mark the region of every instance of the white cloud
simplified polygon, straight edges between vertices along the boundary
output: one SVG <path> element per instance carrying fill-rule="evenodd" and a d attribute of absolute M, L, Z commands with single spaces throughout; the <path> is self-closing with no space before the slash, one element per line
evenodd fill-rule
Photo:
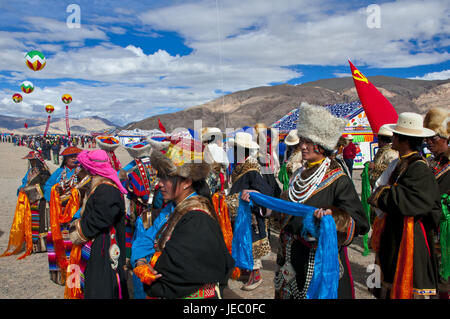
<path fill-rule="evenodd" d="M 216 90 L 232 92 L 276 82 L 282 83 L 302 76 L 302 72 L 285 68 L 291 65 L 346 65 L 349 58 L 354 64 L 375 67 L 406 67 L 444 62 L 450 58 L 449 52 L 438 49 L 450 44 L 445 35 L 450 33 L 449 8 L 448 1 L 431 0 L 427 1 L 405 0 L 380 4 L 381 12 L 381 29 L 367 28 L 367 14 L 364 7 L 330 1 L 285 0 L 280 2 L 253 0 L 206 1 L 186 2 L 180 1 L 158 4 L 167 6 L 147 11 L 122 2 L 114 11 L 114 15 L 101 15 L 98 11 L 85 18 L 86 7 L 82 6 L 81 29 L 68 29 L 64 21 L 41 17 L 21 17 L 29 31 L 0 31 L 0 71 L 11 71 L 11 75 L 1 75 L 2 80 L 19 83 L 26 79 L 75 79 L 72 81 L 39 88 L 19 105 L 11 104 L 12 89 L 0 91 L 0 112 L 10 112 L 14 105 L 18 115 L 37 115 L 39 108 L 48 100 L 61 104 L 60 95 L 67 92 L 75 96 L 70 110 L 73 116 L 98 115 L 123 124 L 165 111 L 171 108 L 178 109 L 203 103 L 218 97 Z M 109 34 L 144 33 L 150 37 L 156 37 L 158 31 L 176 32 L 193 52 L 184 56 L 170 54 L 162 49 L 147 55 L 137 44 L 131 43 L 124 47 L 110 43 Z M 23 58 L 30 47 L 49 52 L 48 64 L 43 71 L 33 72 L 26 67 Z M 448 70 L 437 74 L 431 73 L 423 76 L 433 78 L 448 76 Z M 98 40 L 96 46 L 85 46 L 86 40 Z M 350 76 L 344 72 L 338 72 L 335 76 Z M 76 80 L 91 81 L 86 84 L 77 83 Z"/>
<path fill-rule="evenodd" d="M 434 72 L 428 73 L 423 76 L 420 77 L 418 76 L 410 78 L 410 79 L 427 80 L 443 80 L 450 79 L 450 70 L 445 70 L 438 72 Z"/>

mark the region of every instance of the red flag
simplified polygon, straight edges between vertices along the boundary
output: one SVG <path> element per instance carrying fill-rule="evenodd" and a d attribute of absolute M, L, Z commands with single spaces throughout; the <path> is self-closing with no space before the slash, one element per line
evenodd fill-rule
<path fill-rule="evenodd" d="M 26 122 L 25 121 L 24 126 L 27 130 L 28 126 Z"/>
<path fill-rule="evenodd" d="M 360 100 L 369 122 L 372 129 L 373 133 L 377 133 L 380 127 L 385 124 L 392 124 L 397 122 L 398 114 L 392 105 L 371 82 L 349 61 L 350 66 L 356 89 Z"/>
<path fill-rule="evenodd" d="M 162 132 L 165 133 L 166 133 L 166 129 L 165 128 L 162 124 L 159 118 L 158 119 L 159 127 Z"/>

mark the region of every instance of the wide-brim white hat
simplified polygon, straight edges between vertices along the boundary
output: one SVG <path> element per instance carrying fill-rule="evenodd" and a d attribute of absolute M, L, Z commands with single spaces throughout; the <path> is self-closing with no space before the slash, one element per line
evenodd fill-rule
<path fill-rule="evenodd" d="M 295 145 L 299 143 L 299 138 L 297 132 L 297 130 L 291 130 L 288 134 L 284 140 L 284 143 L 289 146 Z"/>
<path fill-rule="evenodd" d="M 202 142 L 209 140 L 212 136 L 218 136 L 221 138 L 223 138 L 223 133 L 219 128 L 213 127 L 206 127 L 202 132 L 201 138 Z"/>
<path fill-rule="evenodd" d="M 259 149 L 259 145 L 255 142 L 254 143 L 253 138 L 251 134 L 244 132 L 240 132 L 236 133 L 235 137 L 228 140 L 228 144 L 231 146 L 235 145 L 239 147 L 251 149 Z"/>
<path fill-rule="evenodd" d="M 410 112 L 404 112 L 399 115 L 398 120 L 396 124 L 386 124 L 386 128 L 390 130 L 394 133 L 408 136 L 417 137 L 428 137 L 433 136 L 436 134 L 433 130 L 423 127 L 423 119 L 421 115 L 416 113 Z"/>
<path fill-rule="evenodd" d="M 393 136 L 393 132 L 385 126 L 388 124 L 385 124 L 380 127 L 378 132 L 377 135 L 382 136 L 386 136 L 391 137 Z"/>
<path fill-rule="evenodd" d="M 348 140 L 353 140 L 353 135 L 349 134 L 347 134 L 344 138 Z"/>

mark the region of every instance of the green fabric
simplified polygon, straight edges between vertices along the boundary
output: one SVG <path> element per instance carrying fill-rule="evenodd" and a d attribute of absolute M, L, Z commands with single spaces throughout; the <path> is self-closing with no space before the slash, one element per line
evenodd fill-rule
<path fill-rule="evenodd" d="M 287 172 L 286 163 L 284 163 L 281 167 L 279 171 L 278 177 L 279 181 L 283 184 L 283 191 L 287 191 L 289 187 L 289 177 Z"/>
<path fill-rule="evenodd" d="M 441 262 L 440 273 L 441 277 L 445 280 L 450 277 L 450 213 L 449 208 L 450 200 L 448 194 L 444 194 L 441 196 L 442 212 L 440 223 L 440 235 L 441 257 Z"/>
<path fill-rule="evenodd" d="M 370 226 L 370 206 L 367 201 L 371 194 L 371 190 L 369 176 L 369 162 L 364 163 L 364 168 L 362 173 L 361 176 L 362 187 L 361 192 L 361 201 L 364 211 L 366 215 Z M 364 250 L 362 253 L 363 256 L 366 256 L 370 254 L 370 251 L 368 245 L 368 235 L 367 233 L 363 236 L 363 240 Z"/>

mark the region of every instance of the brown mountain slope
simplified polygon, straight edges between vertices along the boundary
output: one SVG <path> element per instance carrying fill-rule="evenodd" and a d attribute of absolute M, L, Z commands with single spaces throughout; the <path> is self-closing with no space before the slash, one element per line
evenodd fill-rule
<path fill-rule="evenodd" d="M 177 128 L 194 128 L 194 120 L 202 120 L 202 126 L 212 126 L 222 128 L 239 128 L 243 126 L 251 126 L 259 122 L 263 122 L 269 125 L 274 122 L 299 105 L 303 101 L 319 105 L 333 104 L 358 100 L 352 77 L 347 78 L 338 78 L 315 81 L 296 86 L 286 85 L 259 87 L 233 93 L 219 98 L 201 105 L 194 106 L 178 112 L 150 117 L 141 121 L 129 124 L 126 129 L 138 128 L 148 130 L 158 128 L 158 117 L 169 132 Z M 450 80 L 440 81 L 423 81 L 381 76 L 376 76 L 368 78 L 395 107 L 398 113 L 406 111 L 417 112 L 423 114 L 433 105 L 447 107 L 450 93 Z"/>

